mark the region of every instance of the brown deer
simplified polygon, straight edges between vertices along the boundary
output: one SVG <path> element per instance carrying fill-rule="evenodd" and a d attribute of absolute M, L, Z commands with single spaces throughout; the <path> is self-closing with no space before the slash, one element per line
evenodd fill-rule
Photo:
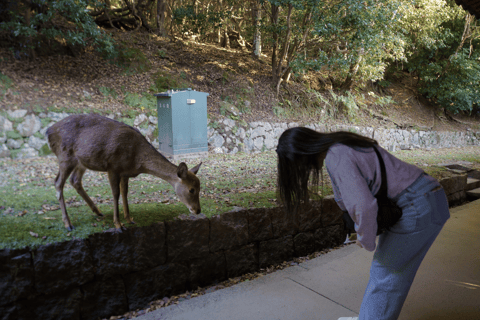
<path fill-rule="evenodd" d="M 177 167 L 156 150 L 137 129 L 120 122 L 99 115 L 91 114 L 89 115 L 71 115 L 53 125 L 47 129 L 46 133 L 51 150 L 55 153 L 59 161 L 59 172 L 55 180 L 56 195 L 59 201 L 62 212 L 62 219 L 66 228 L 70 231 L 74 229 L 67 214 L 63 193 L 64 184 L 70 175 L 70 182 L 94 213 L 99 216 L 103 216 L 82 187 L 82 177 L 86 169 L 108 173 L 108 177 L 113 194 L 114 206 L 114 224 L 117 230 L 121 231 L 122 225 L 119 220 L 118 200 L 121 192 L 123 201 L 124 216 L 127 222 L 134 223 L 129 213 L 127 198 L 129 178 L 137 176 L 142 173 L 150 174 L 165 180 L 171 184 L 179 198 L 187 207 L 191 213 L 199 214 L 201 210 L 199 200 L 200 182 L 196 174 L 200 167 L 201 163 L 189 170 L 186 164 L 182 162 Z"/>

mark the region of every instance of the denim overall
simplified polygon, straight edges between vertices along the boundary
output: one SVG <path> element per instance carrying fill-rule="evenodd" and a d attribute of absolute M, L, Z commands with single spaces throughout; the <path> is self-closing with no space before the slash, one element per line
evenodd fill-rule
<path fill-rule="evenodd" d="M 445 223 L 450 216 L 447 199 L 444 191 L 438 182 L 426 174 L 422 174 L 418 179 L 394 199 L 402 210 L 402 218 L 388 231 L 380 235 L 377 248 L 374 255 L 370 273 L 370 279 L 364 295 L 359 318 L 361 320 L 396 320 L 399 315 L 420 264 Z"/>

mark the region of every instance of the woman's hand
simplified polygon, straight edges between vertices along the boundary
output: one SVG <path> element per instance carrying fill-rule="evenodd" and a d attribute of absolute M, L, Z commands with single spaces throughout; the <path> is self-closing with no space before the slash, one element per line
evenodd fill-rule
<path fill-rule="evenodd" d="M 356 241 L 356 245 L 360 247 L 360 248 L 364 248 L 362 244 L 357 240 Z"/>

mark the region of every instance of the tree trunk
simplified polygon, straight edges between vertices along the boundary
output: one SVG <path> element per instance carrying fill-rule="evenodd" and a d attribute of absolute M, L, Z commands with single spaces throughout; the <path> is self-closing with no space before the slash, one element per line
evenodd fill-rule
<path fill-rule="evenodd" d="M 261 57 L 261 49 L 262 51 L 261 42 L 261 8 L 260 4 L 258 0 L 253 0 L 252 3 L 252 11 L 254 27 L 253 48 L 253 56 L 258 59 Z"/>
<path fill-rule="evenodd" d="M 278 84 L 278 77 L 276 72 L 277 68 L 277 59 L 278 41 L 279 37 L 276 31 L 274 31 L 272 37 L 273 41 L 272 50 L 272 56 L 271 60 L 272 66 L 272 80 L 274 84 Z M 271 24 L 274 28 L 276 27 L 278 23 L 279 13 L 279 7 L 273 4 L 271 4 Z"/>
<path fill-rule="evenodd" d="M 166 3 L 165 5 L 165 0 L 157 0 L 157 11 L 156 15 L 157 33 L 161 36 L 165 36 L 167 35 L 165 27 L 165 9 Z"/>
<path fill-rule="evenodd" d="M 364 54 L 364 49 L 362 48 L 361 47 L 358 58 L 356 63 L 351 65 L 349 71 L 349 72 L 345 80 L 341 86 L 341 89 L 348 90 L 352 89 L 352 87 L 354 83 L 354 79 L 358 71 L 360 63 L 361 63 L 363 54 Z"/>

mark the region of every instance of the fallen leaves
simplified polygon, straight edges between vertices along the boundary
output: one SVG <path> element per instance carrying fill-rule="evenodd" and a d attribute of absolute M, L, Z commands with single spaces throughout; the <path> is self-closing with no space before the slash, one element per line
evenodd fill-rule
<path fill-rule="evenodd" d="M 36 233 L 32 231 L 29 232 L 32 237 L 38 238 L 39 237 L 38 233 Z"/>

